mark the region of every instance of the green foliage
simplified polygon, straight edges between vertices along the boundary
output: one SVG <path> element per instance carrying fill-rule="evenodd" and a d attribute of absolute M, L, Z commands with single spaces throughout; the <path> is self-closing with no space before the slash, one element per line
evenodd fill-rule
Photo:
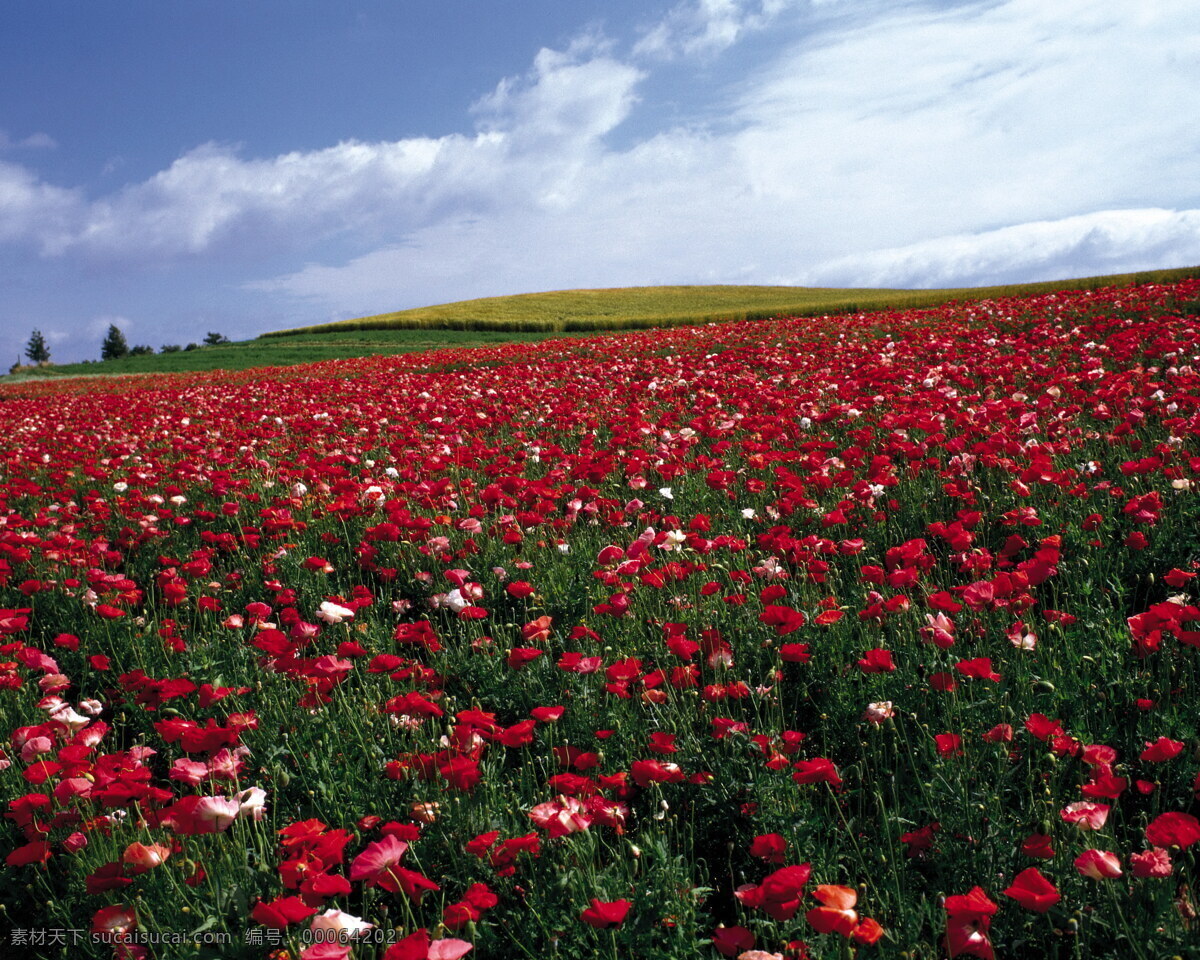
<path fill-rule="evenodd" d="M 109 375 L 153 373 L 171 373 L 212 370 L 239 370 L 268 366 L 287 366 L 331 360 L 436 350 L 440 348 L 484 346 L 516 341 L 534 342 L 561 335 L 549 332 L 515 333 L 500 331 L 380 330 L 367 332 L 357 331 L 238 342 L 201 348 L 196 344 L 143 356 L 127 355 L 120 359 L 107 362 L 98 368 L 93 364 L 57 365 L 39 372 L 39 376 L 66 376 L 103 373 Z"/>
<path fill-rule="evenodd" d="M 154 351 L 152 347 L 148 345 L 136 345 L 130 349 L 128 355 L 132 357 L 137 356 L 146 356 L 153 355 Z"/>
<path fill-rule="evenodd" d="M 101 359 L 106 361 L 121 358 L 129 355 L 129 348 L 123 332 L 114 324 L 110 324 L 101 348 Z"/>
<path fill-rule="evenodd" d="M 228 338 L 224 335 L 216 332 L 209 332 L 205 337 L 203 341 L 204 345 L 212 346 L 226 344 L 230 342 Z"/>
<path fill-rule="evenodd" d="M 31 363 L 38 364 L 49 362 L 51 356 L 50 351 L 40 330 L 34 328 L 24 352 Z"/>

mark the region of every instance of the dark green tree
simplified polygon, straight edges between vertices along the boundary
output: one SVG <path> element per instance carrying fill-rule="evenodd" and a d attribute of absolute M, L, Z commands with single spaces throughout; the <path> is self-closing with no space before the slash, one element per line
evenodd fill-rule
<path fill-rule="evenodd" d="M 222 334 L 215 332 L 209 332 L 205 337 L 203 341 L 205 345 L 218 345 L 225 344 L 230 342 L 227 337 Z"/>
<path fill-rule="evenodd" d="M 34 329 L 25 350 L 26 357 L 34 364 L 47 363 L 50 359 L 50 351 L 40 330 Z"/>
<path fill-rule="evenodd" d="M 115 325 L 110 325 L 102 345 L 101 354 L 102 361 L 116 359 L 129 355 L 129 348 L 123 332 Z"/>

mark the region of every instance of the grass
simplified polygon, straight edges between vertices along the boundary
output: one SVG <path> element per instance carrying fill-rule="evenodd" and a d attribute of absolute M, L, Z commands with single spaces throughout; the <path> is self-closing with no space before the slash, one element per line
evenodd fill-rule
<path fill-rule="evenodd" d="M 1200 266 L 1007 286 L 916 290 L 861 288 L 813 288 L 778 286 L 675 286 L 556 291 L 462 301 L 264 334 L 255 339 L 167 354 L 153 354 L 108 361 L 45 366 L 0 378 L 1 383 L 18 383 L 51 378 L 234 370 L 293 365 L 330 360 L 529 341 L 579 333 L 679 326 L 724 320 L 763 319 L 774 316 L 807 316 L 888 309 L 914 309 L 948 302 L 1039 295 L 1056 291 L 1170 282 L 1200 275 Z"/>
<path fill-rule="evenodd" d="M 301 333 L 391 329 L 550 331 L 614 330 L 677 326 L 720 320 L 764 319 L 773 316 L 808 316 L 835 313 L 928 307 L 952 301 L 1032 296 L 1062 290 L 1170 282 L 1200 275 L 1200 266 L 1176 269 L 1004 286 L 916 290 L 865 288 L 816 288 L 781 286 L 671 286 L 559 291 L 461 301 L 264 334 L 262 339 L 289 337 Z"/>
<path fill-rule="evenodd" d="M 465 331 L 449 330 L 382 330 L 300 334 L 284 338 L 256 339 L 165 354 L 144 355 L 109 361 L 54 365 L 0 378 L 0 382 L 15 383 L 41 379 L 80 376 L 117 376 L 135 374 L 196 372 L 210 370 L 244 370 L 258 367 L 287 366 L 329 360 L 425 351 L 441 348 L 467 348 L 517 341 L 538 341 L 557 334 L 552 331 L 522 333 L 494 330 Z"/>

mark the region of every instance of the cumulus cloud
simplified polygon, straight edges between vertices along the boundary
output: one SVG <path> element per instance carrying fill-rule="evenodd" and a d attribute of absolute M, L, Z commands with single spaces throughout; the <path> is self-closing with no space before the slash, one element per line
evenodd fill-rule
<path fill-rule="evenodd" d="M 778 15 L 791 7 L 818 6 L 831 0 L 702 0 L 687 0 L 672 8 L 664 18 L 649 27 L 633 48 L 633 57 L 669 60 L 689 56 L 712 56 L 732 46 L 748 34 L 760 31 L 771 25 Z"/>
<path fill-rule="evenodd" d="M 634 105 L 641 71 L 604 55 L 593 42 L 565 51 L 541 50 L 527 76 L 506 79 L 474 106 L 479 125 L 472 134 L 371 143 L 348 141 L 322 150 L 290 153 L 266 159 L 245 159 L 235 146 L 210 143 L 191 150 L 149 179 L 88 203 L 78 191 L 64 190 L 39 182 L 30 171 L 12 164 L 0 164 L 0 239 L 35 239 L 50 256 L 73 252 L 117 258 L 190 256 L 267 237 L 276 242 L 309 245 L 338 234 L 377 235 L 397 223 L 412 231 L 454 212 L 485 216 L 497 206 L 560 204 L 571 194 L 571 182 L 598 151 L 601 138 L 624 120 Z"/>
<path fill-rule="evenodd" d="M 70 235 L 84 202 L 81 191 L 61 188 L 41 182 L 32 172 L 21 165 L 0 161 L 0 241 L 36 241 L 46 252 L 55 249 Z"/>
<path fill-rule="evenodd" d="M 1067 278 L 1170 267 L 1200 265 L 1200 210 L 1137 209 L 1103 211 L 1051 221 L 1031 222 L 979 233 L 940 237 L 901 247 L 860 253 L 823 263 L 797 276 L 794 282 L 816 285 L 884 287 L 952 287 Z"/>
<path fill-rule="evenodd" d="M 46 245 L 53 254 L 75 249 L 112 256 L 197 254 L 246 232 L 265 231 L 278 238 L 297 230 L 304 231 L 309 241 L 331 233 L 365 227 L 382 208 L 394 207 L 398 197 L 415 198 L 448 154 L 487 149 L 486 138 L 469 139 L 453 137 L 444 140 L 414 139 L 379 144 L 345 142 L 320 151 L 287 154 L 264 160 L 245 160 L 231 147 L 211 143 L 192 150 L 148 180 L 90 204 L 80 211 L 75 230 Z"/>
<path fill-rule="evenodd" d="M 609 132 L 626 118 L 635 101 L 634 88 L 643 74 L 603 52 L 610 46 L 599 39 L 584 37 L 565 52 L 544 48 L 536 55 L 531 71 L 526 76 L 502 80 L 493 92 L 483 97 L 473 105 L 472 112 L 479 116 L 483 129 L 516 140 L 526 151 L 552 145 L 568 145 L 588 142 Z"/>

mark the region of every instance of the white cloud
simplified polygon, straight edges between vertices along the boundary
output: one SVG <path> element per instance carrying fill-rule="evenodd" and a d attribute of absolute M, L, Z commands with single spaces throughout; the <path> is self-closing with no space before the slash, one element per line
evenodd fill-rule
<path fill-rule="evenodd" d="M 265 230 L 279 238 L 295 230 L 305 231 L 310 241 L 325 234 L 362 227 L 403 193 L 416 194 L 419 186 L 438 166 L 443 152 L 483 147 L 484 139 L 447 138 L 443 141 L 420 139 L 378 144 L 347 142 L 316 152 L 292 153 L 265 160 L 244 160 L 230 147 L 210 144 L 194 149 L 150 179 L 87 206 L 75 231 L 50 248 L 54 253 L 76 248 L 114 256 L 154 253 L 168 256 L 203 252 L 241 230 Z"/>
<path fill-rule="evenodd" d="M 898 9 L 811 48 L 800 47 L 771 66 L 744 94 L 737 116 L 746 124 L 738 138 L 755 191 L 772 194 L 825 231 L 836 252 L 912 242 L 930 236 L 1117 207 L 1192 204 L 1199 199 L 1196 160 L 1200 135 L 1185 107 L 1200 82 L 1195 52 L 1200 31 L 1200 8 L 1175 0 L 1134 8 L 1075 0 L 1013 0 L 961 8 Z M 1148 97 L 1147 77 L 1155 78 Z"/>
<path fill-rule="evenodd" d="M 87 329 L 89 334 L 94 337 L 103 337 L 107 332 L 110 326 L 116 326 L 122 333 L 127 334 L 132 330 L 135 324 L 130 318 L 121 315 L 105 314 L 93 316 L 88 322 Z"/>
<path fill-rule="evenodd" d="M 40 182 L 33 173 L 19 165 L 0 161 L 0 241 L 36 241 L 44 250 L 53 249 L 69 234 L 82 203 L 82 194 L 78 191 L 65 189 Z"/>
<path fill-rule="evenodd" d="M 190 256 L 218 248 L 246 246 L 268 239 L 277 244 L 308 246 L 330 236 L 350 232 L 366 237 L 384 235 L 399 222 L 402 230 L 418 229 L 455 211 L 484 215 L 496 207 L 523 203 L 533 208 L 570 202 L 573 181 L 599 151 L 601 138 L 624 120 L 635 103 L 635 87 L 643 75 L 635 68 L 607 57 L 593 42 L 565 52 L 541 50 L 528 76 L 507 79 L 475 106 L 480 128 L 473 134 L 372 143 L 349 141 L 319 151 L 290 153 L 268 159 L 245 159 L 235 147 L 210 143 L 191 150 L 150 179 L 88 203 L 78 191 L 67 191 L 38 182 L 27 169 L 0 163 L 0 239 L 35 239 L 51 256 L 71 252 L 121 258 Z"/>
<path fill-rule="evenodd" d="M 625 119 L 634 103 L 634 88 L 642 76 L 640 72 L 605 55 L 587 56 L 593 50 L 589 43 L 563 53 L 544 48 L 536 55 L 532 70 L 525 78 L 507 78 L 490 94 L 480 99 L 473 108 L 487 130 L 514 138 L 526 149 L 540 148 L 553 144 L 572 144 L 591 141 L 609 132 Z"/>
<path fill-rule="evenodd" d="M 44 132 L 39 131 L 15 141 L 5 130 L 0 129 L 0 151 L 15 149 L 55 149 L 58 145 L 54 139 Z"/>
<path fill-rule="evenodd" d="M 634 57 L 672 59 L 682 56 L 712 56 L 730 47 L 747 34 L 764 29 L 787 7 L 799 5 L 796 0 L 760 0 L 756 3 L 746 0 L 687 0 L 676 6 L 660 21 L 649 28 L 633 48 Z"/>
<path fill-rule="evenodd" d="M 980 233 L 941 237 L 906 246 L 856 254 L 820 264 L 794 278 L 793 282 L 814 285 L 885 287 L 946 287 L 1071 278 L 1150 269 L 1200 265 L 1200 209 L 1182 210 L 1142 209 L 1102 211 L 1058 220 L 1026 223 Z"/>

